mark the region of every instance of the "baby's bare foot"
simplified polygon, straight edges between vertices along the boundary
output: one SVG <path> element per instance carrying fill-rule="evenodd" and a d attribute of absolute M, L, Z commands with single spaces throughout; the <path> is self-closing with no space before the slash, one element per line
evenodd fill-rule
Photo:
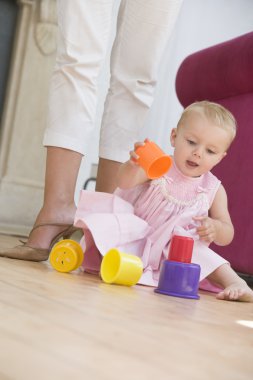
<path fill-rule="evenodd" d="M 253 293 L 252 289 L 250 289 L 246 282 L 242 280 L 243 281 L 237 282 L 239 283 L 234 283 L 227 287 L 217 295 L 217 299 L 231 301 L 232 301 L 253 302 Z"/>

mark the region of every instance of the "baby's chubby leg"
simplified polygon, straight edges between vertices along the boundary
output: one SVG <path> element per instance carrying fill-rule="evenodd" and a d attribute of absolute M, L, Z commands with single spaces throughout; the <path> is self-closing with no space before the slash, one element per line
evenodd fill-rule
<path fill-rule="evenodd" d="M 224 287 L 224 290 L 217 294 L 217 299 L 231 301 L 253 302 L 253 291 L 249 287 L 245 281 L 239 277 L 229 265 L 230 264 L 223 264 L 208 276 L 208 279 Z"/>

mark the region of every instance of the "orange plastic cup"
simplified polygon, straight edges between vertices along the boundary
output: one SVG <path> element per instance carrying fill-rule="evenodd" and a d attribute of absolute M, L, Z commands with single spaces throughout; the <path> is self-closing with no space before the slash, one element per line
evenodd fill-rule
<path fill-rule="evenodd" d="M 170 168 L 172 164 L 172 160 L 170 156 L 165 154 L 159 146 L 153 142 L 148 140 L 149 141 L 145 141 L 145 146 L 139 146 L 135 151 L 139 157 L 136 161 L 145 171 L 149 179 L 155 179 L 160 177 L 166 173 Z"/>

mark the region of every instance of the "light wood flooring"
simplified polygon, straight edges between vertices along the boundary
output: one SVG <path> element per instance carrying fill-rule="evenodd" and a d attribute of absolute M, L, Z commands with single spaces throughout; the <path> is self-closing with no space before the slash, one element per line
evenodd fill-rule
<path fill-rule="evenodd" d="M 214 380 L 230 380 L 253 379 L 253 304 L 218 301 L 212 293 L 200 292 L 200 300 L 191 300 L 154 294 L 153 288 L 141 286 L 127 287 L 104 284 L 98 277 L 83 273 L 79 270 L 66 274 L 57 273 L 48 262 L 42 263 L 27 262 L 0 258 L 0 380 L 77 380 L 81 379 L 98 380 L 161 380 L 165 379 Z M 1 247 L 11 246 L 17 242 L 15 238 L 2 235 L 0 239 Z"/>

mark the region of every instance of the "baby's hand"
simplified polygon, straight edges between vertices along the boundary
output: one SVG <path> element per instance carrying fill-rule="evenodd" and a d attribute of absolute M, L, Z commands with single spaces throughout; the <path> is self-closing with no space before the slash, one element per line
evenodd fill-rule
<path fill-rule="evenodd" d="M 136 149 L 141 146 L 144 146 L 146 141 L 148 141 L 148 139 L 145 139 L 144 142 L 136 142 L 134 145 L 134 150 L 133 150 L 129 152 L 130 156 L 130 161 L 135 164 L 138 164 L 137 161 L 139 157 L 140 156 L 136 153 Z"/>
<path fill-rule="evenodd" d="M 200 216 L 196 217 L 193 217 L 194 221 L 198 221 L 200 222 L 200 226 L 196 228 L 196 230 L 199 236 L 200 240 L 207 241 L 205 242 L 211 243 L 214 241 L 215 241 L 217 233 L 217 225 L 214 219 L 211 218 L 207 216 Z"/>

